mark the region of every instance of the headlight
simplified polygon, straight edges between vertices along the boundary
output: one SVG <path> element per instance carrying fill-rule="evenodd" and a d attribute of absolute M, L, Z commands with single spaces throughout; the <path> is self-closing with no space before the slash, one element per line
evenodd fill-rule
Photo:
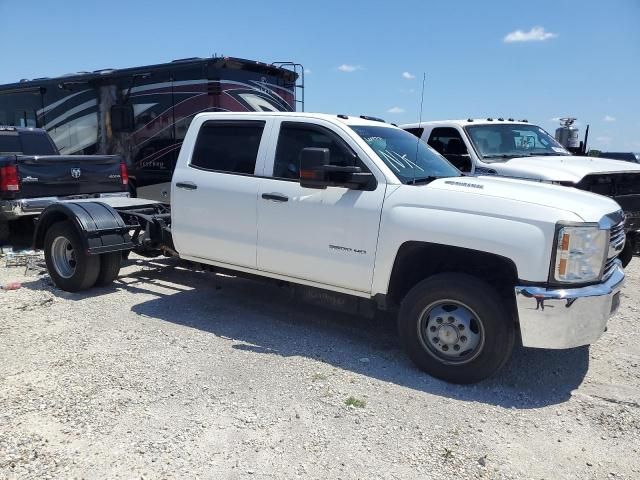
<path fill-rule="evenodd" d="M 554 280 L 563 283 L 580 283 L 597 281 L 601 278 L 608 249 L 609 231 L 600 229 L 595 226 L 563 226 L 558 230 L 555 259 Z"/>

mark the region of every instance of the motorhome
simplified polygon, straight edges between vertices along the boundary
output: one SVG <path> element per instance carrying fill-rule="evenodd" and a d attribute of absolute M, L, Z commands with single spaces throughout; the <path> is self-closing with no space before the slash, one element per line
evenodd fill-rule
<path fill-rule="evenodd" d="M 169 203 L 169 184 L 180 147 L 192 119 L 197 113 L 221 111 L 287 111 L 304 110 L 304 71 L 301 65 L 291 62 L 266 63 L 227 57 L 181 59 L 162 64 L 121 69 L 106 69 L 65 75 L 53 78 L 38 78 L 0 86 L 0 125 L 44 128 L 51 136 L 61 154 L 101 155 L 119 154 L 127 160 L 131 195 Z"/>

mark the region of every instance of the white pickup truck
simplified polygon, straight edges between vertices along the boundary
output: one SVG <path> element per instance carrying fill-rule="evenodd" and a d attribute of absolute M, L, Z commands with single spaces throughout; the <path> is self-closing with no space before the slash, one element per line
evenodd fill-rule
<path fill-rule="evenodd" d="M 172 207 L 140 199 L 113 199 L 60 202 L 45 209 L 36 227 L 35 246 L 44 250 L 50 276 L 60 289 L 76 291 L 109 283 L 117 277 L 123 250 L 132 250 L 144 256 L 171 255 L 224 272 L 273 279 L 308 292 L 332 306 L 397 310 L 399 336 L 409 356 L 423 371 L 450 382 L 469 383 L 487 378 L 505 363 L 517 338 L 527 347 L 562 349 L 590 344 L 602 335 L 619 302 L 624 273 L 617 258 L 625 240 L 622 212 L 613 200 L 599 195 L 552 185 L 497 177 L 465 177 L 439 154 L 398 127 L 361 117 L 304 113 L 205 113 L 195 116 L 183 143 L 172 180 Z"/>
<path fill-rule="evenodd" d="M 433 121 L 404 125 L 400 127 L 419 137 L 444 156 L 463 172 L 479 175 L 497 175 L 535 180 L 573 187 L 611 197 L 621 206 L 625 214 L 627 241 L 620 257 L 624 267 L 628 264 L 634 254 L 640 254 L 640 165 L 629 162 L 596 157 L 574 156 L 540 127 L 523 120 L 486 118 L 478 119 Z"/>

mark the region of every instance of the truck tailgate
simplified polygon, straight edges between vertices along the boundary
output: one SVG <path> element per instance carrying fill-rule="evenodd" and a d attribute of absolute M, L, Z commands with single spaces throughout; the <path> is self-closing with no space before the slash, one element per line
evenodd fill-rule
<path fill-rule="evenodd" d="M 21 179 L 20 197 L 25 198 L 80 195 L 124 191 L 127 187 L 121 183 L 120 170 L 121 156 L 88 156 L 72 155 L 70 156 L 17 156 L 18 171 Z"/>

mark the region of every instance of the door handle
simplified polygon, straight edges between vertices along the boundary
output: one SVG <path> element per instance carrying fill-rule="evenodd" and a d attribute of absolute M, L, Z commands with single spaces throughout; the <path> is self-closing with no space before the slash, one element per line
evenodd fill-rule
<path fill-rule="evenodd" d="M 284 195 L 275 193 L 264 193 L 261 195 L 263 199 L 272 201 L 281 202 L 286 202 L 288 201 L 288 197 Z"/>
<path fill-rule="evenodd" d="M 176 185 L 177 188 L 185 189 L 189 190 L 193 190 L 197 189 L 197 185 L 191 182 L 177 182 Z"/>

